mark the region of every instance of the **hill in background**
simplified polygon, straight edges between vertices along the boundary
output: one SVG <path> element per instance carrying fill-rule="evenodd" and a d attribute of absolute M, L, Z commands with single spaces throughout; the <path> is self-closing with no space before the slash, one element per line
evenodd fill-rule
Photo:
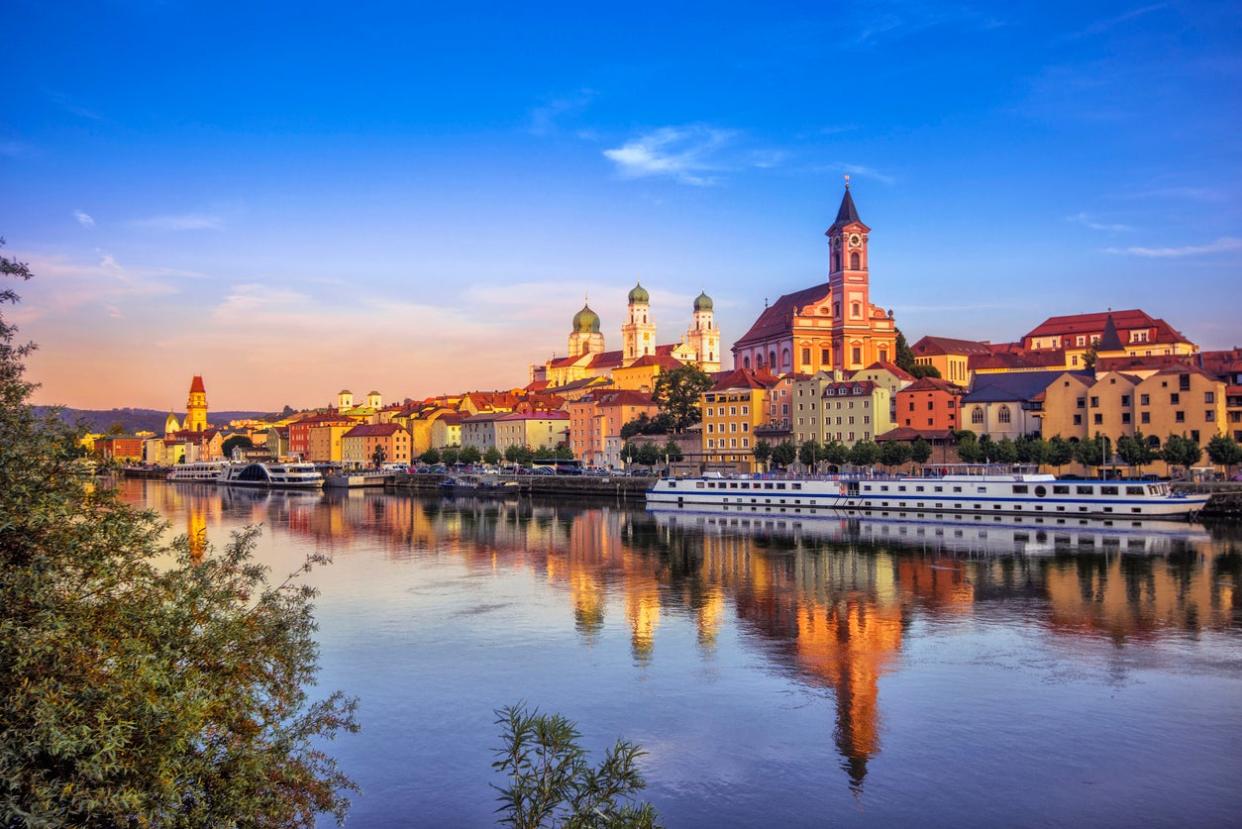
<path fill-rule="evenodd" d="M 90 410 L 67 408 L 58 408 L 61 420 L 72 425 L 83 424 L 88 431 L 96 433 L 107 432 L 113 424 L 120 423 L 128 435 L 138 431 L 151 431 L 159 434 L 163 433 L 167 412 L 149 409 L 131 408 L 121 408 L 105 410 Z M 251 411 L 210 411 L 208 420 L 214 425 L 223 426 L 233 419 L 259 419 L 277 416 L 272 413 Z M 36 411 L 41 415 L 59 407 L 37 406 Z M 184 419 L 184 412 L 176 412 L 178 419 Z"/>

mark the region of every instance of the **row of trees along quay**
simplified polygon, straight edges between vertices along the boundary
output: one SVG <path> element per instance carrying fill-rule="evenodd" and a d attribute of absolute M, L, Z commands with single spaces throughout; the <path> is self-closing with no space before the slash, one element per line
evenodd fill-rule
<path fill-rule="evenodd" d="M 450 446 L 428 449 L 417 458 L 425 464 L 437 464 L 441 463 L 451 466 L 459 463 L 468 465 L 482 462 L 493 466 L 498 465 L 503 461 L 513 465 L 526 466 L 542 461 L 555 460 L 568 460 L 573 458 L 571 449 L 562 443 L 554 447 L 545 447 L 533 448 L 521 445 L 511 445 L 502 452 L 493 446 L 481 451 L 475 446 Z"/>
<path fill-rule="evenodd" d="M 187 535 L 165 542 L 168 525 L 153 512 L 132 508 L 84 470 L 77 443 L 86 428 L 66 425 L 54 411 L 39 415 L 29 401 L 37 386 L 25 379 L 24 362 L 35 346 L 16 342 L 17 329 L 0 312 L 0 826 L 4 829 L 69 827 L 215 829 L 219 827 L 314 827 L 325 813 L 343 823 L 355 785 L 326 749 L 333 737 L 357 731 L 356 700 L 336 691 L 317 698 L 318 653 L 313 603 L 317 593 L 303 577 L 330 560 L 316 552 L 289 575 L 275 579 L 254 557 L 258 528 L 237 532 L 223 549 L 191 542 Z M 623 740 L 607 751 L 599 766 L 589 764 L 572 722 L 515 705 L 499 712 L 497 758 L 490 773 L 497 784 L 498 821 L 512 826 L 655 827 L 656 813 L 636 797 L 645 785 L 636 767 L 643 750 Z M 20 300 L 8 281 L 33 278 L 27 265 L 0 255 L 0 310 Z"/>

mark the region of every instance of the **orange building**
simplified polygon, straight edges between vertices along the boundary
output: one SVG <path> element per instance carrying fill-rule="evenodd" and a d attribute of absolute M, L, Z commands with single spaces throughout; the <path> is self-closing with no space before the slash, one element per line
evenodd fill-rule
<path fill-rule="evenodd" d="M 569 440 L 574 456 L 589 465 L 609 465 L 608 438 L 620 436 L 622 426 L 644 414 L 652 418 L 660 411 L 649 394 L 632 390 L 597 392 L 566 404 L 569 417 Z"/>
<path fill-rule="evenodd" d="M 749 471 L 755 471 L 755 460 L 753 454 L 755 428 L 766 424 L 769 411 L 768 394 L 780 381 L 768 371 L 756 371 L 742 368 L 733 370 L 721 376 L 712 388 L 701 396 L 702 418 L 701 446 L 706 463 L 730 464 Z"/>
<path fill-rule="evenodd" d="M 896 327 L 891 313 L 869 301 L 869 227 L 861 222 L 846 180 L 846 189 L 836 219 L 826 233 L 829 239 L 830 267 L 828 282 L 779 297 L 733 346 L 734 367 L 784 373 L 810 373 L 837 369 L 852 373 L 876 362 L 886 362 L 896 357 Z"/>
<path fill-rule="evenodd" d="M 310 438 L 311 429 L 325 425 L 338 425 L 353 426 L 357 422 L 349 418 L 334 414 L 314 414 L 288 424 L 289 436 L 289 455 L 304 459 L 311 459 Z"/>
<path fill-rule="evenodd" d="M 143 460 L 143 438 L 132 436 L 107 436 L 98 438 L 94 442 L 94 453 L 103 460 L 113 460 L 119 462 L 137 462 Z"/>
<path fill-rule="evenodd" d="M 896 424 L 921 430 L 930 429 L 959 430 L 961 399 L 965 390 L 946 380 L 925 376 L 896 393 Z"/>
<path fill-rule="evenodd" d="M 409 463 L 411 459 L 411 438 L 409 433 L 395 422 L 385 424 L 362 424 L 354 427 L 341 438 L 341 446 L 342 462 L 348 466 L 368 466 L 373 464 L 377 448 L 383 449 L 384 463 Z"/>

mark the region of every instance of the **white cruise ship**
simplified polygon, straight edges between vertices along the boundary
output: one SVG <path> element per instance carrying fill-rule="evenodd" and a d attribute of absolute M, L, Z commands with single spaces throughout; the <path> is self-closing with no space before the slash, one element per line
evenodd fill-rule
<path fill-rule="evenodd" d="M 218 483 L 233 486 L 296 488 L 318 488 L 323 486 L 324 480 L 318 469 L 311 463 L 250 463 L 230 465 L 226 473 L 218 479 Z"/>
<path fill-rule="evenodd" d="M 225 461 L 203 461 L 178 465 L 171 470 L 165 479 L 172 482 L 216 482 L 229 467 L 229 463 Z"/>
<path fill-rule="evenodd" d="M 881 476 L 843 476 L 824 478 L 777 478 L 708 476 L 659 480 L 647 494 L 648 503 L 691 509 L 701 506 L 723 507 L 734 512 L 774 514 L 817 514 L 831 510 L 849 515 L 944 514 L 963 521 L 1016 516 L 1050 519 L 1049 523 L 1062 523 L 1071 518 L 1187 519 L 1200 511 L 1211 496 L 1173 492 L 1166 481 L 1081 479 L 1058 479 L 1053 475 L 1021 470 L 1007 471 L 990 466 L 958 465 L 939 468 L 936 473 L 919 477 Z"/>

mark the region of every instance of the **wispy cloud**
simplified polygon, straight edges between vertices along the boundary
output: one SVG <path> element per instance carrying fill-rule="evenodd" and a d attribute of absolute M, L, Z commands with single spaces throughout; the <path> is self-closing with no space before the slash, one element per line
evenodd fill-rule
<path fill-rule="evenodd" d="M 92 216 L 80 209 L 75 209 L 72 215 L 81 226 L 86 227 L 95 227 L 95 221 Z"/>
<path fill-rule="evenodd" d="M 1119 25 L 1139 17 L 1167 8 L 1169 4 L 1162 2 L 1134 8 L 1115 16 L 1095 21 L 1082 29 L 1065 35 L 1063 40 L 1072 40 L 1103 33 L 1114 28 Z"/>
<path fill-rule="evenodd" d="M 725 165 L 716 155 L 735 138 L 737 132 L 701 125 L 676 127 L 665 127 L 653 130 L 630 140 L 619 147 L 604 150 L 603 155 L 614 163 L 622 176 L 629 178 L 664 176 L 695 186 L 706 186 L 715 183 L 717 179 L 713 174 L 725 169 Z"/>
<path fill-rule="evenodd" d="M 1131 226 L 1120 223 L 1114 223 L 1102 222 L 1085 212 L 1079 212 L 1066 217 L 1066 221 L 1078 224 L 1093 230 L 1112 232 L 1129 232 L 1135 229 Z"/>
<path fill-rule="evenodd" d="M 1140 200 L 1147 199 L 1180 199 L 1192 201 L 1217 202 L 1227 200 L 1227 195 L 1222 191 L 1215 188 L 1195 186 L 1170 186 L 1159 187 L 1128 193 L 1117 194 L 1111 198 Z"/>
<path fill-rule="evenodd" d="M 27 156 L 31 154 L 31 148 L 27 145 L 21 142 L 14 140 L 0 140 L 0 156 L 10 158 L 19 158 Z"/>
<path fill-rule="evenodd" d="M 63 314 L 80 309 L 122 307 L 139 297 L 152 297 L 173 294 L 179 290 L 178 282 L 183 279 L 202 277 L 199 273 L 157 266 L 123 264 L 111 253 L 99 251 L 94 261 L 84 261 L 59 255 L 23 254 L 22 258 L 39 278 L 32 282 L 25 301 L 40 315 Z"/>
<path fill-rule="evenodd" d="M 968 6 L 952 3 L 925 3 L 918 0 L 888 0 L 862 7 L 864 15 L 857 23 L 854 35 L 847 40 L 844 45 L 858 47 L 869 47 L 882 41 L 911 35 L 937 26 L 952 25 L 977 31 L 993 30 L 1006 24 L 989 13 L 976 10 Z"/>
<path fill-rule="evenodd" d="M 1242 250 L 1242 238 L 1230 237 L 1221 237 L 1214 241 L 1206 244 L 1155 248 L 1134 246 L 1122 248 L 1106 248 L 1105 253 L 1131 255 L 1150 258 L 1175 258 Z"/>
<path fill-rule="evenodd" d="M 873 167 L 861 164 L 842 162 L 834 162 L 829 164 L 816 165 L 811 168 L 812 172 L 827 173 L 840 173 L 873 180 L 890 186 L 896 182 L 896 178 Z"/>
<path fill-rule="evenodd" d="M 530 111 L 527 128 L 530 133 L 537 136 L 546 136 L 557 131 L 561 119 L 584 110 L 596 95 L 595 91 L 590 89 L 582 89 L 572 95 L 552 99 Z"/>
<path fill-rule="evenodd" d="M 225 226 L 222 218 L 216 215 L 197 213 L 164 215 L 131 221 L 130 226 L 143 229 L 170 231 L 206 230 L 221 230 Z"/>
<path fill-rule="evenodd" d="M 57 91 L 48 91 L 47 94 L 49 99 L 63 110 L 71 114 L 84 119 L 96 121 L 104 121 L 104 116 L 78 103 L 65 94 Z"/>

